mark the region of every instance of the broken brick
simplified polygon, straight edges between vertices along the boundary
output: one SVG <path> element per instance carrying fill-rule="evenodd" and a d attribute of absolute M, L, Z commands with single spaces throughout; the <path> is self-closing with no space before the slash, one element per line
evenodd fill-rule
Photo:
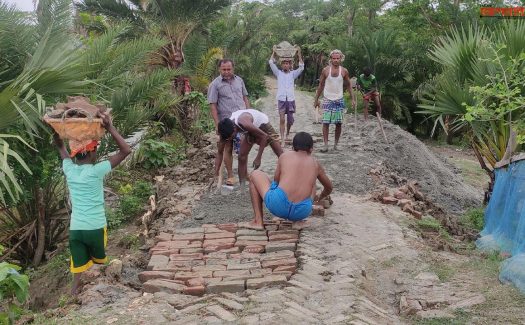
<path fill-rule="evenodd" d="M 150 280 L 157 279 L 173 279 L 174 274 L 172 272 L 162 271 L 145 271 L 138 274 L 138 277 L 141 282 L 146 282 Z"/>
<path fill-rule="evenodd" d="M 162 255 L 152 255 L 152 256 L 147 266 L 147 270 L 152 270 L 155 268 L 164 267 L 168 264 L 169 260 L 170 259 L 166 256 Z"/>
<path fill-rule="evenodd" d="M 206 290 L 204 286 L 202 285 L 198 286 L 186 287 L 183 289 L 183 293 L 188 295 L 199 296 L 204 295 L 204 294 Z"/>
<path fill-rule="evenodd" d="M 393 205 L 397 204 L 398 201 L 399 200 L 394 197 L 390 196 L 385 196 L 387 197 L 382 197 L 381 199 L 382 203 L 387 204 L 393 204 Z"/>
<path fill-rule="evenodd" d="M 143 291 L 148 293 L 163 292 L 169 293 L 171 294 L 182 293 L 185 287 L 180 281 L 167 280 L 159 279 L 155 279 L 147 281 L 143 285 Z"/>

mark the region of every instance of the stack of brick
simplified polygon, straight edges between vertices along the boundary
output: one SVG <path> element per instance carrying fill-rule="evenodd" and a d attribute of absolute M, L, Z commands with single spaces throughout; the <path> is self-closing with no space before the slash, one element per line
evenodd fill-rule
<path fill-rule="evenodd" d="M 247 289 L 254 289 L 273 284 L 284 284 L 296 272 L 297 264 L 295 253 L 301 230 L 305 225 L 275 219 L 265 223 L 265 230 L 244 229 L 241 224 L 206 224 L 201 227 L 180 229 L 176 230 L 174 234 L 162 233 L 156 237 L 157 244 L 150 250 L 151 258 L 146 270 L 138 275 L 143 284 L 144 291 L 152 293 L 160 291 L 171 293 L 183 293 L 193 295 L 201 295 L 205 293 L 230 292 L 238 292 Z"/>
<path fill-rule="evenodd" d="M 384 189 L 373 194 L 372 197 L 385 204 L 390 204 L 399 206 L 404 211 L 412 215 L 417 219 L 421 219 L 427 207 L 427 201 L 424 195 L 416 187 L 417 183 L 412 181 L 394 190 L 392 195 L 390 190 Z"/>

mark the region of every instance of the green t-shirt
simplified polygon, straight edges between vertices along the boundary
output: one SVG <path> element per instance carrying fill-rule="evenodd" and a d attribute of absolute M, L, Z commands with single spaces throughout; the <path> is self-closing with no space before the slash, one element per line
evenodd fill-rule
<path fill-rule="evenodd" d="M 111 164 L 108 160 L 95 164 L 76 165 L 71 159 L 64 159 L 62 164 L 64 173 L 65 174 L 70 195 L 72 207 L 72 213 L 70 227 L 71 230 L 93 230 L 102 228 L 106 226 L 106 221 L 104 203 L 103 182 L 105 175 L 111 171 Z"/>
<path fill-rule="evenodd" d="M 377 82 L 375 76 L 372 74 L 371 74 L 367 77 L 363 74 L 361 74 L 358 79 L 358 83 L 365 92 L 368 92 L 374 88 L 378 89 L 377 88 Z"/>

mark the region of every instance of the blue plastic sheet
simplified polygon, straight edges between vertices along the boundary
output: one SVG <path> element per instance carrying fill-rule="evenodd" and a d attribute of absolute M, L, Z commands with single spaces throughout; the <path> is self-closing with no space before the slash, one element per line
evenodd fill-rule
<path fill-rule="evenodd" d="M 490 200 L 485 212 L 485 226 L 481 233 L 481 238 L 476 241 L 477 248 L 488 251 L 498 251 L 511 254 L 511 258 L 504 261 L 501 266 L 499 278 L 503 282 L 512 283 L 525 294 L 525 161 L 523 160 L 511 164 L 495 171 L 495 182 L 493 192 Z"/>

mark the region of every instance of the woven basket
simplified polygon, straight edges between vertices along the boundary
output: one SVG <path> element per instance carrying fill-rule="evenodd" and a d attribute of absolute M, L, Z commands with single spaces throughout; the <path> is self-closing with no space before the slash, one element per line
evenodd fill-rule
<path fill-rule="evenodd" d="M 61 118 L 51 118 L 46 114 L 43 119 L 47 123 L 55 130 L 62 139 L 81 141 L 92 140 L 99 140 L 104 136 L 105 130 L 102 125 L 102 119 L 93 117 L 92 115 L 85 111 L 80 109 L 73 108 L 64 112 L 63 117 Z M 82 111 L 88 117 L 84 118 L 66 118 L 68 112 L 73 111 Z"/>
<path fill-rule="evenodd" d="M 274 45 L 273 49 L 278 57 L 282 59 L 283 58 L 293 58 L 296 54 L 298 50 L 298 48 L 285 41 L 282 42 L 276 45 Z"/>

